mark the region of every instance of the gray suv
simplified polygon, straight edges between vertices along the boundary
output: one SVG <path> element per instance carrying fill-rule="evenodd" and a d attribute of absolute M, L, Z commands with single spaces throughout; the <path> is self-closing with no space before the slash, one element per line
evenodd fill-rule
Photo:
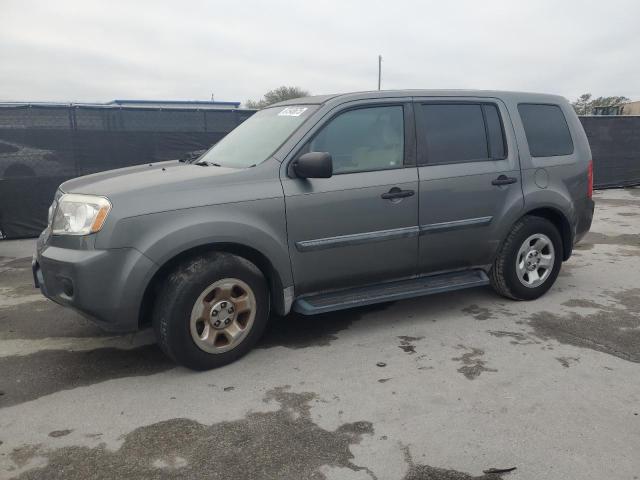
<path fill-rule="evenodd" d="M 152 324 L 160 347 L 174 360 L 193 369 L 207 369 L 230 363 L 252 349 L 264 331 L 270 314 L 287 315 L 291 310 L 308 315 L 489 284 L 502 296 L 517 300 L 532 300 L 544 294 L 557 278 L 562 262 L 570 257 L 574 245 L 589 230 L 593 216 L 591 152 L 578 117 L 564 98 L 549 95 L 490 91 L 438 91 L 416 90 L 356 93 L 302 98 L 271 106 L 256 113 L 196 160 L 155 163 L 94 174 L 64 182 L 56 195 L 49 214 L 49 225 L 39 238 L 32 266 L 36 284 L 48 298 L 84 313 L 110 331 L 132 331 Z"/>

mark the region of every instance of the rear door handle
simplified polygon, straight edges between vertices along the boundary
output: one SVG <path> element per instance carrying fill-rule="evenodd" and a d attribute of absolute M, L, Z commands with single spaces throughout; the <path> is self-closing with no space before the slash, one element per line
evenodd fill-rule
<path fill-rule="evenodd" d="M 393 187 L 387 192 L 382 194 L 381 197 L 383 199 L 388 199 L 390 200 L 404 198 L 413 196 L 416 192 L 413 190 L 403 190 L 397 187 Z"/>
<path fill-rule="evenodd" d="M 513 184 L 517 182 L 517 178 L 513 177 L 508 177 L 504 175 L 500 175 L 500 176 L 493 180 L 491 181 L 492 185 L 499 186 Z"/>

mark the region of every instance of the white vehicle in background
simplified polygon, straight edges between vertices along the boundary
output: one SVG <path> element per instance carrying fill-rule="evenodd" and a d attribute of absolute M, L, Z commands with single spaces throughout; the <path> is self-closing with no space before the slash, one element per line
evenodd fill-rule
<path fill-rule="evenodd" d="M 4 140 L 0 140 L 0 179 L 41 176 L 75 176 L 75 166 L 72 164 L 66 164 L 60 160 L 59 156 L 53 150 L 42 149 Z"/>

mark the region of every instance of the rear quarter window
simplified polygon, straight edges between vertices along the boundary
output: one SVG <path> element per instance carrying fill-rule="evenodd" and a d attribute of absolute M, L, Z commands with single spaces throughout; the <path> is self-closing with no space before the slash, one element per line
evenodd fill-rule
<path fill-rule="evenodd" d="M 527 103 L 518 105 L 518 109 L 521 117 L 530 151 L 531 157 L 547 157 L 569 155 L 573 153 L 574 148 L 572 139 L 566 119 L 561 109 L 558 105 L 543 104 L 531 104 Z"/>

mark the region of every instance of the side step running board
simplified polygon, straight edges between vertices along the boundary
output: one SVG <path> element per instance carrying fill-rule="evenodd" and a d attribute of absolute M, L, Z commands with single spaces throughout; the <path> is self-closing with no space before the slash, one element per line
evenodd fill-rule
<path fill-rule="evenodd" d="M 383 302 L 392 301 L 479 286 L 489 285 L 489 279 L 483 270 L 469 270 L 463 271 L 427 276 L 357 288 L 335 291 L 300 297 L 294 303 L 293 310 L 302 314 L 311 315 Z"/>

